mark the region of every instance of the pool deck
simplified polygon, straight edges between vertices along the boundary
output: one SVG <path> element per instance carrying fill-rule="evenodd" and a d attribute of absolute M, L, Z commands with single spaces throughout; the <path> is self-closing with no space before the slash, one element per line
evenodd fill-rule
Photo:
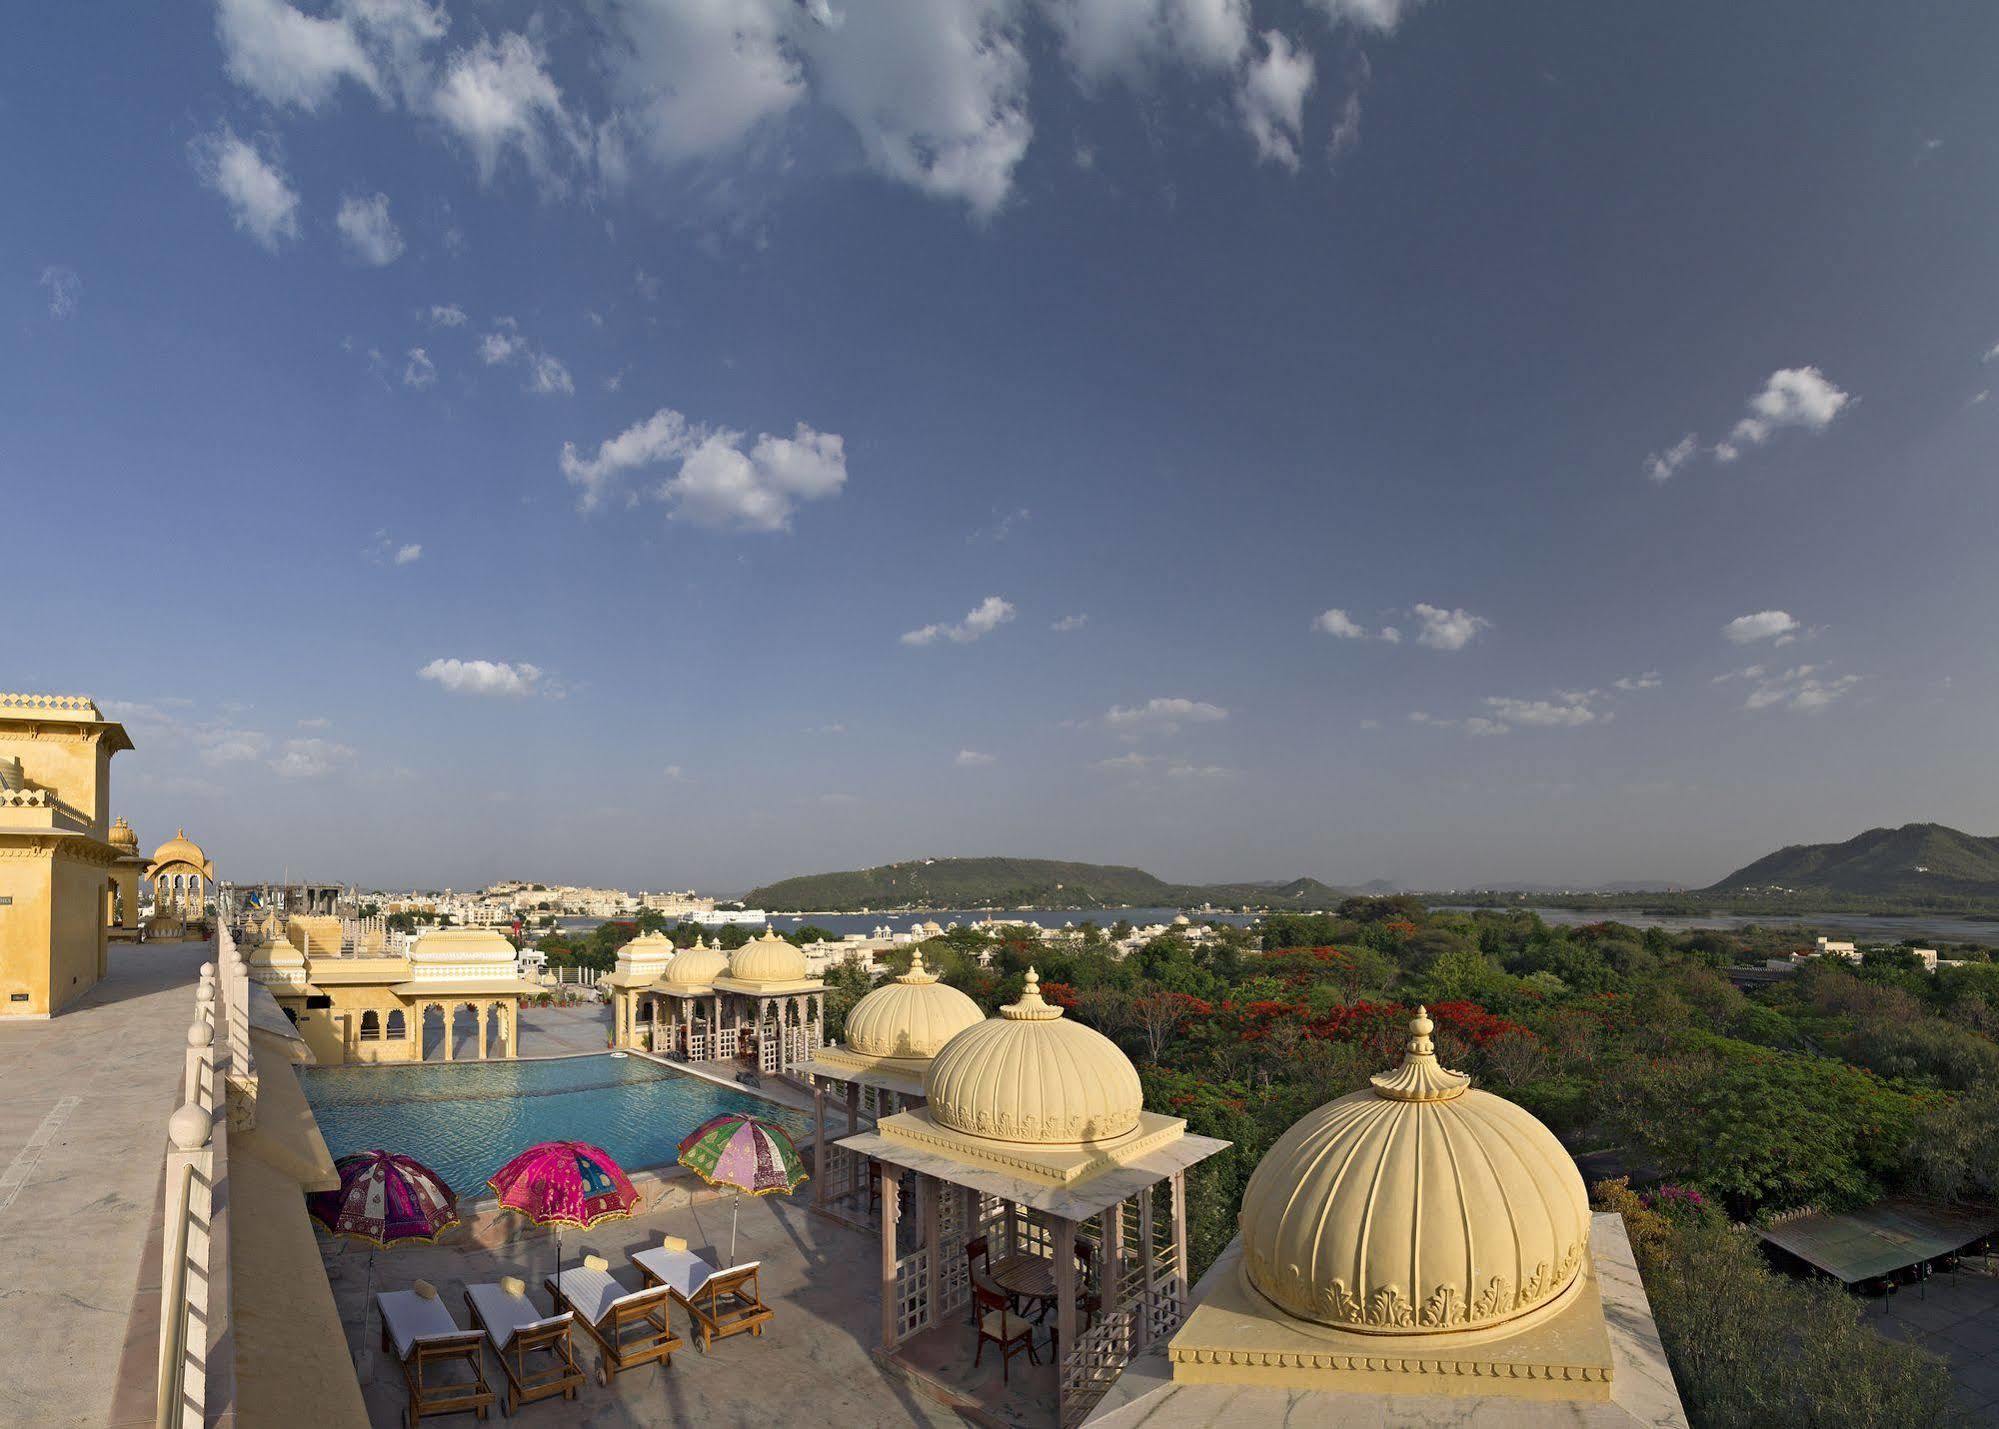
<path fill-rule="evenodd" d="M 0 1426 L 147 1425 L 153 1422 L 162 1252 L 161 1213 L 165 1122 L 178 1103 L 186 1032 L 195 1006 L 192 992 L 199 966 L 214 957 L 211 943 L 112 945 L 106 978 L 72 1008 L 47 1021 L 0 1021 L 0 1299 L 9 1373 L 0 1378 Z"/>
<path fill-rule="evenodd" d="M 880 1367 L 871 1353 L 880 1337 L 878 1241 L 810 1213 L 804 1195 L 742 1200 L 737 1261 L 760 1260 L 763 1298 L 776 1315 L 761 1337 L 742 1335 L 720 1342 L 706 1356 L 695 1346 L 683 1311 L 672 1311 L 673 1328 L 688 1342 L 667 1367 L 651 1365 L 616 1377 L 607 1388 L 591 1379 L 575 1403 L 555 1399 L 521 1409 L 518 1422 L 591 1426 L 767 1426 L 777 1424 L 962 1425 L 961 1416 Z M 466 1325 L 464 1287 L 513 1273 L 528 1281 L 535 1303 L 547 1306 L 546 1280 L 556 1256 L 553 1236 L 504 1214 L 478 1218 L 436 1246 L 409 1246 L 374 1255 L 374 1289 L 406 1289 L 419 1277 L 434 1283 L 444 1304 Z M 587 1252 L 602 1255 L 637 1288 L 629 1255 L 676 1233 L 712 1263 L 723 1264 L 729 1250 L 731 1198 L 721 1195 L 687 1202 L 683 1183 L 634 1217 L 562 1236 L 562 1258 L 573 1265 Z M 399 1365 L 381 1350 L 379 1320 L 370 1307 L 368 1249 L 321 1236 L 322 1251 L 373 1424 L 398 1424 L 407 1400 Z M 586 1371 L 595 1369 L 596 1347 L 578 1330 L 577 1351 Z M 504 1387 L 497 1363 L 488 1355 L 488 1381 Z"/>

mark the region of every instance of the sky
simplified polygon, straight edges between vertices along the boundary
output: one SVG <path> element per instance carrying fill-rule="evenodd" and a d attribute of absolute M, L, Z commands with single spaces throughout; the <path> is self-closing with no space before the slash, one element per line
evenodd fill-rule
<path fill-rule="evenodd" d="M 621 0 L 224 0 L 122 10 L 29 6 L 0 62 L 0 150 L 12 193 L 0 231 L 0 494 L 7 534 L 7 687 L 92 695 L 137 743 L 113 765 L 114 801 L 148 847 L 184 825 L 227 876 L 463 887 L 504 876 L 732 891 L 784 876 L 924 856 L 1006 854 L 1134 864 L 1175 880 L 1313 877 L 1431 887 L 1714 879 L 1770 849 L 1918 819 L 1994 832 L 1999 401 L 1999 9 L 1951 5 L 1470 3 L 1457 0 Z"/>

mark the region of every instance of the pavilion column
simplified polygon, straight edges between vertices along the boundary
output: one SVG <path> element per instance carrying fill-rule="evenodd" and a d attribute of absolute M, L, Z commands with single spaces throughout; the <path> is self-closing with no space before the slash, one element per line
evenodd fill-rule
<path fill-rule="evenodd" d="M 812 1082 L 815 1125 L 813 1178 L 814 1184 L 814 1206 L 823 1208 L 828 1177 L 827 1172 L 826 1099 L 823 1079 L 813 1075 Z"/>
<path fill-rule="evenodd" d="M 860 1085 L 850 1080 L 846 1085 L 846 1110 L 847 1122 L 846 1135 L 852 1136 L 858 1133 L 859 1103 Z M 860 1189 L 860 1178 L 863 1173 L 861 1167 L 865 1158 L 857 1154 L 851 1154 L 848 1163 L 848 1194 L 852 1195 Z"/>
<path fill-rule="evenodd" d="M 487 1022 L 488 1008 L 484 1005 L 474 1004 L 477 1033 L 476 1040 L 476 1060 L 487 1060 Z"/>
<path fill-rule="evenodd" d="M 923 1241 L 927 1251 L 927 1298 L 930 1328 L 942 1324 L 941 1303 L 944 1281 L 941 1204 L 941 1198 L 945 1191 L 945 1184 L 934 1176 L 922 1176 L 921 1226 Z"/>
<path fill-rule="evenodd" d="M 1048 1219 L 1053 1240 L 1053 1268 L 1057 1302 L 1056 1351 L 1051 1357 L 1055 1365 L 1058 1387 L 1058 1414 L 1060 1410 L 1061 1352 L 1075 1349 L 1077 1333 L 1077 1271 L 1075 1255 L 1078 1222 L 1059 1216 Z"/>
<path fill-rule="evenodd" d="M 1107 1316 L 1115 1311 L 1119 1305 L 1125 1202 L 1120 1201 L 1103 1212 L 1103 1242 L 1100 1274 L 1101 1278 L 1100 1297 L 1103 1312 Z"/>
<path fill-rule="evenodd" d="M 1146 1187 L 1138 1196 L 1138 1218 L 1139 1262 L 1137 1267 L 1141 1296 L 1153 1289 L 1156 1281 L 1154 1206 L 1155 1184 Z M 1140 1314 L 1135 1315 L 1133 1330 L 1133 1355 L 1137 1354 L 1150 1344 L 1151 1312 L 1141 1301 Z"/>
<path fill-rule="evenodd" d="M 1184 1170 L 1174 1171 L 1171 1178 L 1174 1260 L 1174 1270 L 1181 1284 L 1183 1296 L 1191 1287 L 1187 1254 L 1187 1202 Z"/>
<path fill-rule="evenodd" d="M 893 1349 L 895 1345 L 898 1313 L 896 1278 L 898 1206 L 901 1168 L 883 1162 L 882 1169 L 881 1217 L 881 1300 L 883 1349 Z"/>
<path fill-rule="evenodd" d="M 448 1062 L 454 1060 L 453 1053 L 455 1010 L 450 1007 L 440 1007 L 443 1036 L 443 1060 Z"/>

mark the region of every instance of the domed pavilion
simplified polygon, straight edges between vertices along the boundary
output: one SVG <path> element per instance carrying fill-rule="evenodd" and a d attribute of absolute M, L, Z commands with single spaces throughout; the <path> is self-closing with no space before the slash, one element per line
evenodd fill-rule
<path fill-rule="evenodd" d="M 883 1349 L 910 1365 L 963 1360 L 974 1275 L 1019 1306 L 1038 1306 L 1057 1349 L 1058 1416 L 1064 1424 L 1115 1378 L 1131 1355 L 1178 1326 L 1186 1299 L 1186 1170 L 1229 1144 L 1186 1132 L 1184 1121 L 1145 1109 L 1138 1071 L 1116 1044 L 1044 1000 L 1033 968 L 1017 1002 L 948 1036 L 923 1071 L 923 1104 L 880 1119 L 874 1131 L 842 1139 L 839 1149 L 880 1162 Z M 908 1008 L 923 994 L 904 991 L 883 1006 Z M 863 1035 L 873 1035 L 873 1015 L 863 1019 Z"/>
<path fill-rule="evenodd" d="M 181 830 L 156 849 L 144 873 L 153 888 L 153 913 L 148 929 L 155 937 L 176 937 L 205 920 L 208 888 L 215 880 L 215 866 L 202 849 Z"/>
<path fill-rule="evenodd" d="M 670 939 L 658 932 L 641 935 L 620 949 L 615 970 L 605 979 L 613 997 L 615 1040 L 619 1044 L 698 1062 L 751 1058 L 762 1073 L 794 1073 L 813 1057 L 823 1042 L 824 982 L 811 973 L 804 953 L 771 929 L 729 954 L 701 942 L 676 953 Z"/>
<path fill-rule="evenodd" d="M 1520 1423 L 1685 1425 L 1620 1218 L 1592 1214 L 1580 1174 L 1553 1132 L 1516 1104 L 1480 1090 L 1436 1059 L 1427 1011 L 1418 1008 L 1402 1066 L 1371 1078 L 1371 1086 L 1322 1106 L 1293 1125 L 1262 1158 L 1245 1188 L 1237 1238 L 1197 1286 L 1193 1311 L 1168 1344 L 1115 1386 L 1085 1422 L 1102 1429 L 1139 1424 L 1165 1429 L 1227 1420 L 1241 1429 L 1295 1422 Z"/>

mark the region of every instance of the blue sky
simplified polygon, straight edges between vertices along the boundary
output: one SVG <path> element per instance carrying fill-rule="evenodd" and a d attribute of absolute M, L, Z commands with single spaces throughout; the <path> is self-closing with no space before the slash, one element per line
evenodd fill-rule
<path fill-rule="evenodd" d="M 1994 426 L 1999 15 L 1955 7 L 1190 0 L 609 0 L 587 7 L 394 0 L 228 0 L 103 16 L 36 6 L 0 66 L 0 145 L 17 196 L 0 228 L 0 441 L 13 601 L 7 685 L 90 693 L 125 717 L 140 748 L 116 764 L 117 803 L 150 842 L 185 824 L 230 874 L 463 884 L 511 874 L 719 888 L 908 856 L 1007 852 L 1135 863 L 1170 877 L 1705 882 L 1774 846 L 1927 817 L 1987 832 L 1994 795 Z"/>

